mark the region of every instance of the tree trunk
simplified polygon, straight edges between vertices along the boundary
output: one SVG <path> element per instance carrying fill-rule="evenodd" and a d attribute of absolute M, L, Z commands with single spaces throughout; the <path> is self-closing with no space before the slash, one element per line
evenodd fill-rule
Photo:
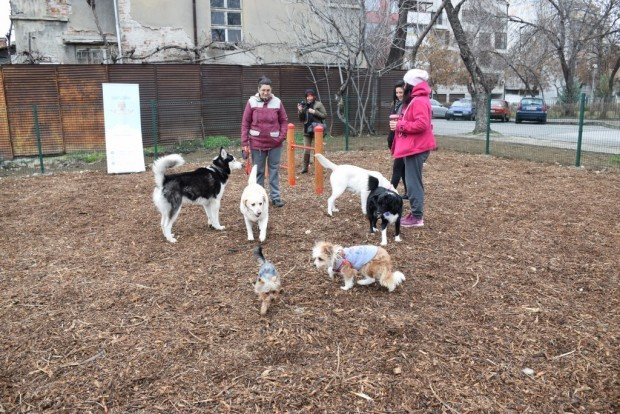
<path fill-rule="evenodd" d="M 450 1 L 445 2 L 445 9 L 454 34 L 455 39 L 459 47 L 461 56 L 465 66 L 471 77 L 475 93 L 476 111 L 477 111 L 475 125 L 473 133 L 478 134 L 486 131 L 486 123 L 487 119 L 486 108 L 486 103 L 487 95 L 491 93 L 491 88 L 486 80 L 481 68 L 477 63 L 476 59 L 470 47 L 464 30 L 461 24 L 458 14 L 459 10 L 452 5 Z"/>
<path fill-rule="evenodd" d="M 408 12 L 411 8 L 412 0 L 399 0 L 399 16 L 397 25 L 389 55 L 386 63 L 386 67 L 394 66 L 398 68 L 402 65 L 405 51 L 406 39 L 407 20 Z"/>

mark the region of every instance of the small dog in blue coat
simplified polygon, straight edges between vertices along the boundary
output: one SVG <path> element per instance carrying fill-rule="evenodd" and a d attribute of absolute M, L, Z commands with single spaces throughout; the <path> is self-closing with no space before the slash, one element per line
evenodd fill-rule
<path fill-rule="evenodd" d="M 312 252 L 312 257 L 317 268 L 326 268 L 330 278 L 334 279 L 334 274 L 342 274 L 345 283 L 340 289 L 347 290 L 353 287 L 355 278 L 360 274 L 365 278 L 357 281 L 357 285 L 369 285 L 378 280 L 379 284 L 385 287 L 391 292 L 406 279 L 404 274 L 399 271 L 393 271 L 391 259 L 387 251 L 381 247 L 370 245 L 353 246 L 346 248 L 326 242 L 316 242 Z"/>
<path fill-rule="evenodd" d="M 280 276 L 274 265 L 265 259 L 262 252 L 262 248 L 260 245 L 254 250 L 254 254 L 257 258 L 261 266 L 258 272 L 257 278 L 254 286 L 255 294 L 256 292 L 262 302 L 261 307 L 260 314 L 264 316 L 267 312 L 271 302 L 277 299 L 281 292 L 281 281 Z"/>

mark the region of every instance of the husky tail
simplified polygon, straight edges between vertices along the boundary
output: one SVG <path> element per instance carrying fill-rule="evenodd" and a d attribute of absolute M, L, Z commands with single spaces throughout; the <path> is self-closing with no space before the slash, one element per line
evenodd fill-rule
<path fill-rule="evenodd" d="M 154 173 L 155 182 L 156 188 L 160 188 L 163 186 L 164 176 L 166 169 L 183 165 L 185 162 L 181 155 L 177 154 L 172 154 L 162 157 L 158 158 L 153 164 L 152 168 Z"/>
<path fill-rule="evenodd" d="M 257 184 L 257 169 L 258 165 L 255 165 L 253 166 L 248 179 L 248 185 L 253 184 Z"/>
<path fill-rule="evenodd" d="M 337 168 L 337 165 L 332 162 L 325 157 L 321 154 L 315 154 L 315 158 L 319 161 L 322 166 L 329 169 L 333 171 Z"/>

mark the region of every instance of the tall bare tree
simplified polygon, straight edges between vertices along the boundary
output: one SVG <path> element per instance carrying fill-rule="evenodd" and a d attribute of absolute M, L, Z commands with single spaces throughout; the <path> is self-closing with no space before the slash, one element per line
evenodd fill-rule
<path fill-rule="evenodd" d="M 583 52 L 595 39 L 610 35 L 619 31 L 618 25 L 620 0 L 541 0 L 530 16 L 510 16 L 510 20 L 524 27 L 530 28 L 533 35 L 542 36 L 552 45 L 561 67 L 565 90 L 565 97 L 576 97 L 578 92 L 574 90 L 576 70 L 579 60 L 583 57 Z"/>
<path fill-rule="evenodd" d="M 492 54 L 492 35 L 501 29 L 501 20 L 496 2 L 485 0 L 470 1 L 464 9 L 463 6 L 468 0 L 462 0 L 455 5 L 450 2 L 445 3 L 446 13 L 449 21 L 464 64 L 471 78 L 472 84 L 472 93 L 477 110 L 474 133 L 481 133 L 485 131 L 488 118 L 486 109 L 487 97 L 498 82 L 501 76 L 497 68 L 497 63 Z M 462 11 L 463 17 L 459 16 Z"/>
<path fill-rule="evenodd" d="M 345 102 L 349 96 L 357 100 L 350 105 L 356 109 L 349 116 L 351 130 L 355 135 L 365 131 L 373 133 L 378 104 L 376 101 L 378 80 L 383 73 L 402 66 L 405 53 L 404 34 L 398 50 L 399 57 L 395 60 L 391 54 L 394 50 L 395 36 L 407 32 L 406 11 L 416 0 L 407 3 L 397 0 L 390 0 L 371 2 L 364 0 L 295 0 L 295 3 L 306 5 L 306 12 L 297 10 L 288 17 L 288 24 L 295 36 L 295 41 L 281 40 L 287 46 L 295 49 L 300 62 L 310 65 L 321 61 L 326 68 L 338 68 L 340 75 L 339 85 L 329 86 L 336 98 L 338 118 L 345 123 Z M 401 8 L 398 19 L 394 19 L 391 4 L 398 1 Z M 429 26 L 417 39 L 421 43 L 435 21 L 436 17 Z M 367 9 L 367 5 L 373 5 L 373 9 Z"/>

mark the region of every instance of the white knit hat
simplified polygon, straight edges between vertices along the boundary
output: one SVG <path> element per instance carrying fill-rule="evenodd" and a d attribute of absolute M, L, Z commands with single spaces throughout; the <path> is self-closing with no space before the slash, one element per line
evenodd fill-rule
<path fill-rule="evenodd" d="M 421 69 L 412 69 L 407 71 L 403 78 L 405 82 L 413 86 L 415 86 L 422 81 L 427 81 L 429 77 L 429 73 Z"/>

